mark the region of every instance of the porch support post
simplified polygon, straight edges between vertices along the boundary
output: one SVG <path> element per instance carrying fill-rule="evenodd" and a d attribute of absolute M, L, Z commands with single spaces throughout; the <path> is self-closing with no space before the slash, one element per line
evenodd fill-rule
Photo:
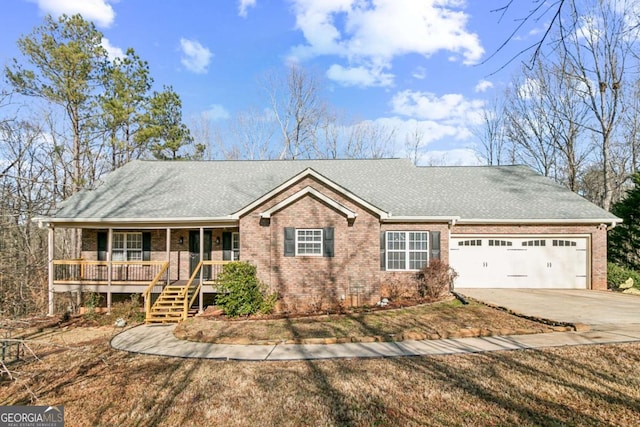
<path fill-rule="evenodd" d="M 199 274 L 200 291 L 199 292 L 199 312 L 203 312 L 203 291 L 202 287 L 203 279 L 203 272 L 204 268 L 201 268 Z M 199 247 L 200 255 L 200 261 L 203 262 L 204 260 L 204 228 L 200 226 L 200 249 Z"/>
<path fill-rule="evenodd" d="M 168 285 L 170 281 L 171 273 L 170 261 L 171 253 L 171 229 L 167 227 L 166 232 L 166 260 L 169 264 L 169 267 L 167 268 L 166 277 L 167 278 L 166 283 Z"/>
<path fill-rule="evenodd" d="M 111 312 L 112 292 L 111 294 L 112 278 L 113 280 L 112 273 L 112 253 L 113 233 L 113 229 L 110 227 L 108 230 L 107 253 L 107 265 L 108 269 L 107 274 L 108 285 L 107 296 L 107 310 L 109 314 Z"/>
<path fill-rule="evenodd" d="M 48 229 L 48 315 L 53 317 L 54 313 L 54 265 L 53 263 L 55 254 L 54 247 L 55 242 L 54 237 L 54 231 L 55 229 L 51 224 Z"/>

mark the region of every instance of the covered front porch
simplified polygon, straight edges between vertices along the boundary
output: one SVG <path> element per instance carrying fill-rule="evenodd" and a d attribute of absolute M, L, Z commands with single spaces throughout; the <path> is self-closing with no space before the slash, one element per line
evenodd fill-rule
<path fill-rule="evenodd" d="M 81 293 L 92 292 L 103 294 L 107 311 L 111 310 L 114 295 L 136 293 L 143 296 L 147 315 L 151 312 L 152 305 L 159 301 L 162 294 L 170 288 L 175 291 L 172 306 L 178 305 L 186 310 L 203 311 L 206 294 L 214 294 L 218 292 L 215 287 L 216 279 L 225 264 L 240 259 L 239 229 L 235 223 L 211 224 L 169 225 L 162 227 L 137 224 L 112 224 L 106 227 L 102 224 L 83 225 L 80 229 L 81 237 L 79 257 L 68 259 L 56 257 L 56 241 L 60 252 L 60 236 L 56 233 L 62 229 L 70 229 L 73 225 L 49 223 L 49 270 L 48 274 L 49 302 L 49 315 L 55 312 L 54 294 L 70 292 L 80 298 Z"/>

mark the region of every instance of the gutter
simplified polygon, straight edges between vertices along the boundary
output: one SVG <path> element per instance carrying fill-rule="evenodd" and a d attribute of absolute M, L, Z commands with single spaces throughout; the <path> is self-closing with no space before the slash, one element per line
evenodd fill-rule
<path fill-rule="evenodd" d="M 611 224 L 611 227 L 615 227 L 615 225 L 622 222 L 622 220 L 618 218 L 610 218 L 602 219 L 604 218 L 584 219 L 479 219 L 474 218 L 470 219 L 461 219 L 457 222 L 460 224 Z"/>
<path fill-rule="evenodd" d="M 449 223 L 453 225 L 460 220 L 460 216 L 392 216 L 390 214 L 384 217 L 381 217 L 381 222 L 386 223 L 418 222 L 442 222 Z"/>
<path fill-rule="evenodd" d="M 151 224 L 174 224 L 178 225 L 210 223 L 237 223 L 237 219 L 233 219 L 230 215 L 223 217 L 192 217 L 182 218 L 178 217 L 170 218 L 57 218 L 35 217 L 32 221 L 37 223 L 40 228 L 50 225 L 60 224 L 71 225 L 77 224 L 79 226 L 84 224 L 94 226 L 104 226 L 112 224 L 128 225 Z"/>

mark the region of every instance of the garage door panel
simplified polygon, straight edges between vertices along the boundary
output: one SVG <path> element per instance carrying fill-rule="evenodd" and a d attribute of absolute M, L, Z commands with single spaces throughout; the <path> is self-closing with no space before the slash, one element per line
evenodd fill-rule
<path fill-rule="evenodd" d="M 450 248 L 450 264 L 459 274 L 456 287 L 496 288 L 586 288 L 588 280 L 587 269 L 587 239 L 568 236 L 558 237 L 528 237 L 512 238 L 484 236 L 467 236 L 463 237 L 452 237 Z M 474 242 L 472 247 L 469 242 Z"/>

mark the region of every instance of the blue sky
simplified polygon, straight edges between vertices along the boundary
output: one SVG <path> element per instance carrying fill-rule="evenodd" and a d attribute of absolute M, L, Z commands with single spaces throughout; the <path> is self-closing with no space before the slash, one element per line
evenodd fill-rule
<path fill-rule="evenodd" d="M 179 0 L 12 0 L 3 5 L 5 18 L 0 43 L 0 64 L 6 65 L 11 58 L 20 56 L 14 42 L 42 22 L 42 16 L 80 13 L 104 34 L 103 44 L 114 56 L 131 47 L 149 63 L 156 88 L 171 84 L 182 98 L 185 122 L 205 114 L 216 128 L 222 128 L 237 114 L 250 108 L 263 109 L 269 105 L 256 80 L 268 72 L 285 72 L 287 63 L 297 63 L 321 76 L 324 84 L 323 97 L 352 120 L 369 120 L 397 128 L 397 141 L 391 152 L 396 156 L 405 156 L 405 133 L 419 126 L 425 137 L 421 163 L 471 164 L 478 163 L 474 150 L 473 127 L 478 125 L 481 109 L 503 92 L 525 56 L 502 68 L 518 52 L 535 41 L 544 22 L 544 17 L 521 30 L 505 49 L 487 62 L 482 62 L 505 41 L 532 5 L 530 0 L 516 1 L 508 16 L 491 11 L 507 4 L 506 0 Z"/>

